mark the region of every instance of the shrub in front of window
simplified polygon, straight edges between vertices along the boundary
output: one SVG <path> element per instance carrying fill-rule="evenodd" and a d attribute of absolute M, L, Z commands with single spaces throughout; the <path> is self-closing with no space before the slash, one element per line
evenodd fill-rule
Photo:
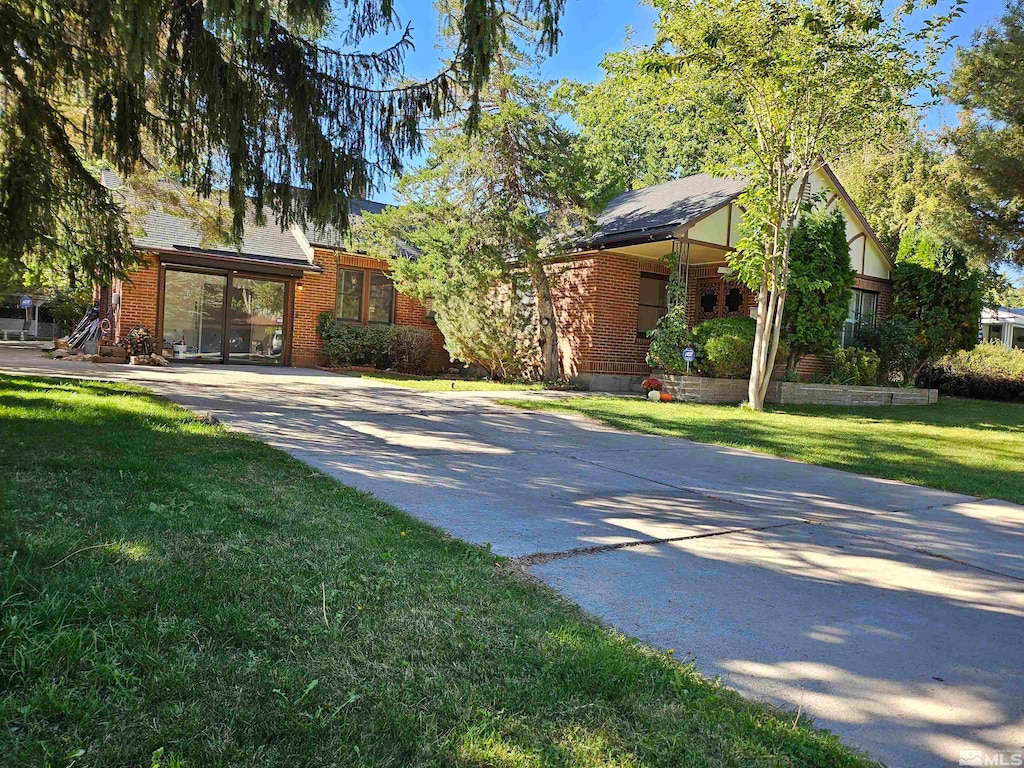
<path fill-rule="evenodd" d="M 388 325 L 360 325 L 336 319 L 328 312 L 324 312 L 318 319 L 317 331 L 323 340 L 323 354 L 326 364 L 333 367 L 368 366 L 382 370 L 393 369 L 403 373 L 418 374 L 426 372 L 432 350 L 431 335 L 426 329 Z"/>
<path fill-rule="evenodd" d="M 696 347 L 693 333 L 688 328 L 684 304 L 679 303 L 673 305 L 659 321 L 656 329 L 650 333 L 651 340 L 646 361 L 651 368 L 663 370 L 673 373 L 685 373 L 687 366 L 681 354 L 686 347 Z"/>
<path fill-rule="evenodd" d="M 995 400 L 1024 402 L 1024 350 L 1007 348 L 998 341 L 981 344 L 971 350 L 963 350 L 953 353 L 922 369 L 918 382 L 922 386 L 938 388 L 945 395 Z"/>
<path fill-rule="evenodd" d="M 804 216 L 794 231 L 792 240 L 790 273 L 783 320 L 783 337 L 788 344 L 787 370 L 795 371 L 801 358 L 811 354 L 826 354 L 834 347 L 850 312 L 850 297 L 856 274 L 850 265 L 849 248 L 846 237 L 846 221 L 839 208 L 829 212 L 817 212 Z"/>
<path fill-rule="evenodd" d="M 693 331 L 688 330 L 682 306 L 677 305 L 663 318 L 658 328 L 652 335 L 652 341 L 647 360 L 651 366 L 674 373 L 685 373 L 686 363 L 681 356 L 685 347 L 693 347 L 696 353 L 696 361 L 690 365 L 691 373 L 702 376 L 718 378 L 743 378 L 750 375 L 755 327 L 755 320 L 746 317 L 709 319 L 696 326 Z M 784 343 L 780 346 L 779 355 L 784 358 L 789 352 Z"/>
<path fill-rule="evenodd" d="M 850 386 L 872 386 L 877 384 L 880 360 L 878 354 L 871 350 L 853 348 L 841 349 L 834 349 L 830 356 L 830 370 L 825 379 L 826 383 Z"/>
<path fill-rule="evenodd" d="M 432 341 L 431 334 L 427 329 L 399 326 L 394 326 L 394 332 L 391 345 L 391 354 L 393 367 L 402 373 L 422 374 L 427 371 L 432 351 Z"/>
<path fill-rule="evenodd" d="M 697 351 L 697 369 L 700 375 L 716 378 L 744 378 L 750 375 L 756 321 L 750 318 L 718 318 L 706 320 L 695 327 L 694 335 Z M 787 351 L 780 348 L 779 359 L 783 359 Z"/>

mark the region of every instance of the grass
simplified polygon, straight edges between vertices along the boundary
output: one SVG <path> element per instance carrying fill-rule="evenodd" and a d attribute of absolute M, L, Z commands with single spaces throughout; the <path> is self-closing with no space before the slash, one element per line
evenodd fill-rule
<path fill-rule="evenodd" d="M 341 375 L 368 379 L 424 391 L 513 391 L 540 390 L 545 388 L 544 383 L 514 383 L 484 380 L 477 380 L 448 377 L 425 377 L 383 372 L 366 373 L 362 372 L 346 372 Z"/>
<path fill-rule="evenodd" d="M 617 428 L 743 448 L 843 470 L 983 497 L 996 497 L 1024 504 L 1024 404 L 941 398 L 937 405 L 928 406 L 839 408 L 822 406 L 776 407 L 760 414 L 735 407 L 686 403 L 653 403 L 640 398 L 592 397 L 545 401 L 503 401 L 509 405 L 529 409 L 573 412 L 590 417 Z"/>
<path fill-rule="evenodd" d="M 0 753 L 4 766 L 486 766 L 856 766 L 869 764 L 799 718 L 754 704 L 673 659 L 605 628 L 487 551 L 451 538 L 254 440 L 199 421 L 194 415 L 138 390 L 114 384 L 0 377 L 0 463 L 3 467 L 0 524 Z"/>

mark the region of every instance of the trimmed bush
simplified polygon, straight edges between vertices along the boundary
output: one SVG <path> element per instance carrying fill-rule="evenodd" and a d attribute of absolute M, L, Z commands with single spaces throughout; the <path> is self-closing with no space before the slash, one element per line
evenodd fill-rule
<path fill-rule="evenodd" d="M 749 317 L 709 319 L 699 324 L 691 331 L 687 329 L 682 305 L 671 308 L 652 335 L 652 340 L 647 359 L 650 366 L 674 373 L 684 373 L 687 366 L 681 355 L 687 346 L 695 348 L 696 358 L 691 367 L 691 372 L 700 376 L 719 378 L 744 378 L 750 375 L 756 322 Z M 781 342 L 776 361 L 785 361 L 788 351 L 785 344 Z"/>
<path fill-rule="evenodd" d="M 717 378 L 745 378 L 750 375 L 756 324 L 754 319 L 747 317 L 710 319 L 696 326 L 693 333 L 697 347 L 697 364 L 699 375 Z M 781 343 L 776 359 L 779 363 L 786 359 L 788 351 L 784 343 Z"/>
<path fill-rule="evenodd" d="M 416 374 L 425 373 L 428 368 L 432 351 L 432 342 L 431 333 L 426 329 L 403 326 L 394 326 L 394 333 L 391 345 L 392 364 L 398 371 Z"/>
<path fill-rule="evenodd" d="M 855 348 L 833 350 L 830 356 L 831 365 L 829 374 L 825 378 L 825 383 L 853 386 L 873 386 L 877 384 L 880 361 L 879 355 L 874 351 Z"/>
<path fill-rule="evenodd" d="M 1024 349 L 1008 349 L 998 341 L 979 345 L 971 350 L 962 350 L 943 357 L 937 362 L 922 369 L 918 379 L 919 385 L 938 388 L 942 394 L 991 400 L 1024 401 Z"/>
<path fill-rule="evenodd" d="M 323 355 L 328 366 L 370 366 L 381 370 L 394 369 L 403 373 L 418 374 L 426 372 L 432 351 L 431 334 L 426 329 L 389 325 L 360 325 L 335 319 L 330 312 L 323 312 L 318 319 L 317 332 L 323 340 Z"/>

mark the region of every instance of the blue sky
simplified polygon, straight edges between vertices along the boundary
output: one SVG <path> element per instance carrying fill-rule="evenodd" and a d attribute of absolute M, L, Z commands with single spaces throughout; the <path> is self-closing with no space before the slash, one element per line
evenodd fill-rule
<path fill-rule="evenodd" d="M 543 64 L 543 74 L 550 79 L 570 78 L 585 81 L 598 80 L 602 74 L 600 63 L 605 54 L 623 49 L 629 28 L 633 42 L 641 44 L 653 42 L 653 26 L 656 16 L 652 9 L 633 0 L 567 0 L 558 52 Z M 430 77 L 439 68 L 439 53 L 437 49 L 437 15 L 432 3 L 425 0 L 400 0 L 398 6 L 402 21 L 412 23 L 416 50 L 408 56 L 406 71 L 409 76 L 420 79 Z M 967 12 L 952 25 L 951 34 L 957 35 L 957 44 L 968 45 L 974 30 L 995 22 L 1004 7 L 1002 0 L 970 0 Z M 925 125 L 934 129 L 956 121 L 956 110 L 947 105 L 930 110 Z M 387 202 L 394 201 L 389 188 L 376 192 L 374 198 Z M 951 50 L 942 61 L 943 70 L 948 72 L 955 58 Z"/>

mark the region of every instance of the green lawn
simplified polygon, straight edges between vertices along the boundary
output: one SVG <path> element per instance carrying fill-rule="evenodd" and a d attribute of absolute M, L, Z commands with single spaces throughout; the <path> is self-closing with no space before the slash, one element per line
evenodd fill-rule
<path fill-rule="evenodd" d="M 1018 404 L 944 398 L 935 406 L 841 408 L 820 406 L 777 407 L 760 414 L 736 407 L 682 403 L 653 403 L 643 399 L 611 396 L 544 401 L 502 401 L 520 408 L 572 412 L 585 415 L 618 428 L 744 448 L 868 475 L 985 497 L 994 497 L 1024 503 L 1024 404 Z"/>
<path fill-rule="evenodd" d="M 366 494 L 350 489 L 265 445 L 206 423 L 156 397 L 119 385 L 0 377 L 0 464 L 3 468 L 0 549 L 4 564 L 0 592 L 0 762 L 5 766 L 147 766 L 156 751 L 161 766 L 588 766 L 848 766 L 868 764 L 799 718 L 750 703 L 672 659 L 604 628 L 485 550 L 452 540 Z"/>
<path fill-rule="evenodd" d="M 540 390 L 545 388 L 544 383 L 509 383 L 496 381 L 464 379 L 449 377 L 425 377 L 411 376 L 394 373 L 378 372 L 372 373 L 346 372 L 341 375 L 364 378 L 424 391 L 509 391 Z"/>

